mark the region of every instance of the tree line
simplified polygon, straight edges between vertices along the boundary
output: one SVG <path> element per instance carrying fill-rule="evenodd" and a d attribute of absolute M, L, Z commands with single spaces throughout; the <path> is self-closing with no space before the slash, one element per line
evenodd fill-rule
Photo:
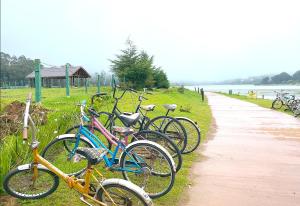
<path fill-rule="evenodd" d="M 0 73 L 1 71 L 0 79 L 1 77 L 1 82 L 9 82 L 16 81 L 25 80 L 25 77 L 33 71 L 34 71 L 34 60 L 27 58 L 23 55 L 22 55 L 18 57 L 14 56 L 15 55 L 11 56 L 10 55 L 3 52 L 1 52 L 1 68 Z"/>
<path fill-rule="evenodd" d="M 287 84 L 300 83 L 300 69 L 293 74 L 291 75 L 286 72 L 282 72 L 279 74 L 269 77 L 264 77 L 261 81 L 260 83 L 263 84 Z"/>

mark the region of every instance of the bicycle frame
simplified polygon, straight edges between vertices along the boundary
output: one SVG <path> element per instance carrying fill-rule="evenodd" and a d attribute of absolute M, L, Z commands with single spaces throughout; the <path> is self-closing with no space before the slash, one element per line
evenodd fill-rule
<path fill-rule="evenodd" d="M 70 154 L 70 158 L 75 155 L 75 151 L 79 144 L 80 138 L 81 135 L 85 136 L 92 144 L 94 147 L 99 148 L 104 148 L 111 155 L 111 159 L 106 155 L 103 156 L 103 158 L 107 167 L 117 171 L 122 171 L 133 172 L 139 174 L 143 173 L 142 169 L 135 159 L 137 159 L 143 163 L 143 159 L 139 158 L 138 159 L 138 155 L 133 156 L 128 154 L 125 148 L 128 143 L 128 136 L 124 137 L 124 141 L 116 137 L 112 134 L 93 116 L 92 117 L 92 124 L 101 131 L 102 134 L 107 138 L 109 142 L 116 146 L 115 150 L 113 151 L 106 147 L 102 141 L 94 134 L 89 130 L 83 126 L 83 120 L 76 135 L 76 141 L 75 146 Z M 126 168 L 119 167 L 115 168 L 112 167 L 117 164 L 118 164 L 118 160 L 116 157 L 119 150 L 119 149 L 123 150 L 124 153 L 130 157 L 130 161 L 126 161 L 126 163 L 129 163 L 131 167 L 132 166 L 138 168 L 138 170 L 134 170 Z M 81 112 L 82 118 L 80 119 L 87 118 L 84 114 L 83 109 L 83 105 L 81 105 Z"/>
<path fill-rule="evenodd" d="M 38 170 L 39 164 L 46 168 L 61 178 L 66 182 L 69 187 L 74 189 L 84 196 L 84 198 L 88 198 L 94 202 L 99 204 L 103 206 L 107 205 L 97 200 L 88 194 L 92 175 L 93 169 L 91 165 L 88 165 L 85 175 L 85 179 L 78 179 L 73 176 L 70 177 L 58 168 L 53 165 L 41 156 L 40 156 L 38 151 L 38 147 L 40 143 L 37 140 L 35 136 L 35 129 L 36 131 L 35 125 L 29 113 L 29 109 L 31 98 L 31 94 L 30 94 L 27 99 L 25 112 L 24 123 L 23 138 L 24 142 L 28 140 L 27 134 L 28 124 L 28 120 L 29 118 L 31 124 L 30 125 L 32 129 L 32 141 L 30 145 L 31 145 L 33 156 L 32 168 L 33 172 L 33 180 L 37 179 L 38 175 Z M 96 172 L 102 176 L 100 172 L 98 171 Z M 80 183 L 84 182 L 85 184 L 83 185 Z M 108 197 L 112 200 L 110 196 Z"/>

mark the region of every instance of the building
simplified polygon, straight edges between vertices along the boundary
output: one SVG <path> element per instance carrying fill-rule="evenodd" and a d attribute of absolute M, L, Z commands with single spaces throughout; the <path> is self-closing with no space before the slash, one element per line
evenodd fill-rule
<path fill-rule="evenodd" d="M 55 87 L 65 87 L 66 83 L 66 69 L 64 65 L 60 67 L 41 68 L 40 73 L 41 71 L 41 79 L 42 87 L 50 87 L 48 88 Z M 70 66 L 69 71 L 69 78 L 70 86 L 77 86 L 75 87 L 83 86 L 86 80 L 91 77 L 90 75 L 83 67 L 79 66 Z M 30 80 L 29 81 L 29 85 L 34 88 L 35 82 L 35 71 L 33 71 L 33 72 L 26 76 L 26 79 Z"/>

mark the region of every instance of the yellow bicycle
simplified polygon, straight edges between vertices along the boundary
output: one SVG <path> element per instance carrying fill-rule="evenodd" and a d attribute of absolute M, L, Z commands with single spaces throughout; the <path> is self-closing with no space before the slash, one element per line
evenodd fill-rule
<path fill-rule="evenodd" d="M 27 96 L 24 118 L 23 141 L 27 143 L 28 137 L 28 120 L 30 121 L 32 130 L 32 140 L 30 144 L 33 154 L 33 162 L 30 164 L 24 164 L 10 171 L 5 177 L 3 185 L 7 193 L 17 198 L 24 199 L 38 199 L 48 196 L 56 190 L 59 184 L 59 178 L 65 181 L 69 187 L 78 191 L 81 195 L 80 200 L 89 205 L 99 205 L 104 206 L 113 205 L 117 206 L 122 205 L 132 206 L 137 205 L 149 206 L 153 204 L 148 195 L 138 186 L 126 180 L 113 178 L 111 179 L 102 179 L 99 181 L 97 177 L 93 174 L 94 170 L 99 176 L 103 177 L 99 171 L 93 168 L 93 166 L 99 163 L 103 158 L 107 151 L 98 149 L 81 147 L 77 148 L 76 153 L 77 153 L 88 160 L 87 168 L 83 180 L 66 174 L 39 155 L 38 150 L 39 143 L 35 136 L 35 125 L 29 113 L 31 98 L 31 93 Z M 93 179 L 97 181 L 97 186 L 94 183 Z"/>

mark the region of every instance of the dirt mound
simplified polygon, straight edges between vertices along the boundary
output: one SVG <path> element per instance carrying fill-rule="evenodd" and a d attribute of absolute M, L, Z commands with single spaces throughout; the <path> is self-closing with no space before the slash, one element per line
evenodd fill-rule
<path fill-rule="evenodd" d="M 1 128 L 0 139 L 8 135 L 17 133 L 22 130 L 23 120 L 23 116 L 25 108 L 25 103 L 17 101 L 14 101 L 8 105 L 4 108 L 0 115 L 0 122 Z M 44 108 L 39 105 L 32 105 L 30 113 L 31 113 L 33 119 L 36 124 L 41 125 L 45 124 L 47 121 L 47 114 L 49 110 Z"/>

